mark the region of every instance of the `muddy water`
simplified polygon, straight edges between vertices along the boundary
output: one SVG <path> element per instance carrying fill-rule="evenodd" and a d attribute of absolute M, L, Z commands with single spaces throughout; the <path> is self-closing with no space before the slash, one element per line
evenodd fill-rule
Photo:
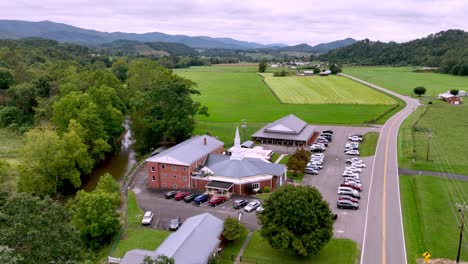
<path fill-rule="evenodd" d="M 125 176 L 134 164 L 136 163 L 135 154 L 131 146 L 132 144 L 132 138 L 131 131 L 129 126 L 129 122 L 127 119 L 124 124 L 125 132 L 121 140 L 121 144 L 120 149 L 116 151 L 113 155 L 108 156 L 105 160 L 100 162 L 94 169 L 90 175 L 89 178 L 84 181 L 82 188 L 87 191 L 92 191 L 96 186 L 99 179 L 103 174 L 108 173 L 112 174 L 113 177 L 118 180 Z"/>

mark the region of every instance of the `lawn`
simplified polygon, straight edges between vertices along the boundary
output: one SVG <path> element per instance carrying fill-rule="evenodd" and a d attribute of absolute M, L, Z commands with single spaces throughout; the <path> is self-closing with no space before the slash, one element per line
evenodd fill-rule
<path fill-rule="evenodd" d="M 380 105 L 394 105 L 397 103 L 392 98 L 381 92 L 344 77 L 336 76 L 321 77 L 319 76 L 301 76 L 273 77 L 273 74 L 267 73 L 262 75 L 266 83 L 272 90 L 282 103 L 297 104 L 357 104 Z"/>
<path fill-rule="evenodd" d="M 0 159 L 4 160 L 14 165 L 18 163 L 19 150 L 23 143 L 23 137 L 22 135 L 7 129 L 3 128 L 0 131 Z"/>
<path fill-rule="evenodd" d="M 402 175 L 400 178 L 400 185 L 402 210 L 403 216 L 408 263 L 415 263 L 417 258 L 421 258 L 422 253 L 429 251 L 433 258 L 440 258 L 455 259 L 457 250 L 459 229 L 458 228 L 459 224 L 456 218 L 460 216 L 455 206 L 455 202 L 467 199 L 466 190 L 468 190 L 468 181 L 459 181 L 427 176 L 408 176 Z M 462 260 L 468 261 L 468 243 L 464 243 L 461 256 Z"/>
<path fill-rule="evenodd" d="M 356 243 L 350 240 L 344 239 L 331 239 L 329 243 L 314 257 L 304 257 L 292 256 L 281 250 L 273 249 L 266 240 L 262 238 L 259 232 L 255 231 L 243 255 L 246 262 L 253 263 L 266 263 L 270 264 L 275 263 L 302 264 L 300 263 L 334 264 L 338 263 L 343 264 L 354 264 L 358 256 Z"/>
<path fill-rule="evenodd" d="M 143 227 L 141 225 L 141 220 L 144 212 L 139 207 L 135 195 L 132 191 L 128 191 L 127 208 L 127 227 L 125 231 L 125 238 L 120 240 L 111 254 L 111 256 L 121 258 L 124 256 L 127 251 L 138 248 L 140 249 L 155 250 L 171 232 Z"/>
<path fill-rule="evenodd" d="M 227 263 L 228 263 L 232 264 L 234 259 L 235 259 L 239 252 L 247 236 L 249 231 L 245 228 L 242 229 L 242 230 L 239 238 L 233 241 L 227 243 L 223 249 L 222 254 L 220 259 L 222 264 Z"/>
<path fill-rule="evenodd" d="M 344 73 L 348 74 L 375 84 L 404 95 L 412 95 L 414 87 L 422 86 L 427 89 L 426 95 L 431 96 L 435 96 L 440 93 L 445 92 L 451 89 L 468 90 L 468 77 L 456 76 L 447 74 L 431 73 L 422 73 L 412 72 L 416 68 L 410 67 L 345 67 L 343 69 Z"/>
<path fill-rule="evenodd" d="M 438 171 L 468 175 L 468 143 L 467 122 L 460 119 L 467 114 L 468 108 L 467 104 L 456 106 L 451 105 L 438 101 L 433 101 L 432 105 L 426 104 L 418 109 L 418 110 L 405 120 L 399 131 L 399 161 L 400 167 L 421 170 Z M 429 128 L 431 133 L 429 143 Z"/>
<path fill-rule="evenodd" d="M 375 132 L 368 132 L 363 135 L 363 141 L 359 146 L 359 152 L 361 157 L 373 156 L 375 153 L 377 142 L 379 137 L 379 133 Z"/>

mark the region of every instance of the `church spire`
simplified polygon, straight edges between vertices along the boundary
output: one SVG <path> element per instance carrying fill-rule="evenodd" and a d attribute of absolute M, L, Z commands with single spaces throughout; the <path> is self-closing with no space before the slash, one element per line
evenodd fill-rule
<path fill-rule="evenodd" d="M 239 131 L 238 127 L 236 127 L 236 131 L 234 141 L 234 145 L 233 150 L 231 154 L 231 159 L 235 160 L 239 160 L 243 159 L 243 155 L 241 147 Z"/>

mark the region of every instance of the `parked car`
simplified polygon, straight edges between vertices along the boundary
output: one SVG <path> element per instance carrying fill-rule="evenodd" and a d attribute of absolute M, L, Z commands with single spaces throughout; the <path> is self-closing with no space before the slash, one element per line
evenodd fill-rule
<path fill-rule="evenodd" d="M 346 184 L 350 184 L 360 187 L 358 188 L 362 188 L 362 184 L 358 182 L 355 180 L 347 179 L 349 180 L 344 180 L 344 182 L 342 183 Z"/>
<path fill-rule="evenodd" d="M 314 175 L 318 175 L 318 173 L 319 173 L 317 169 L 310 168 L 306 168 L 304 173 L 307 174 Z"/>
<path fill-rule="evenodd" d="M 349 135 L 352 136 L 361 137 L 362 139 L 363 135 L 361 134 L 351 134 L 353 135 Z"/>
<path fill-rule="evenodd" d="M 353 177 L 349 176 L 345 176 L 344 178 L 343 176 L 344 182 L 348 181 L 352 181 L 360 184 L 361 183 L 360 179 Z"/>
<path fill-rule="evenodd" d="M 209 204 L 212 206 L 216 206 L 223 203 L 227 200 L 227 197 L 225 196 L 216 196 L 212 197 L 209 201 Z"/>
<path fill-rule="evenodd" d="M 319 157 L 323 158 L 326 156 L 322 153 L 315 153 L 311 155 L 311 159 L 313 157 Z"/>
<path fill-rule="evenodd" d="M 323 131 L 322 132 L 322 133 L 326 133 L 333 134 L 334 133 L 333 130 L 325 130 Z"/>
<path fill-rule="evenodd" d="M 359 148 L 357 147 L 346 147 L 344 150 L 344 152 L 346 152 L 350 150 L 359 150 Z"/>
<path fill-rule="evenodd" d="M 309 168 L 315 169 L 319 169 L 319 170 L 323 168 L 323 165 L 314 163 L 315 164 L 311 164 L 306 167 L 306 169 Z"/>
<path fill-rule="evenodd" d="M 200 204 L 205 202 L 209 200 L 209 196 L 206 194 L 201 194 L 194 198 L 193 202 L 196 204 Z"/>
<path fill-rule="evenodd" d="M 260 205 L 259 205 L 256 210 L 258 212 L 263 212 L 264 210 L 264 208 Z"/>
<path fill-rule="evenodd" d="M 247 204 L 244 209 L 247 212 L 251 212 L 260 206 L 260 202 L 256 200 L 253 200 Z"/>
<path fill-rule="evenodd" d="M 342 175 L 344 177 L 353 177 L 359 179 L 359 175 L 360 174 L 349 171 L 344 171 Z"/>
<path fill-rule="evenodd" d="M 184 199 L 184 197 L 190 194 L 189 192 L 181 191 L 182 192 L 177 192 L 174 197 L 175 200 L 178 201 Z"/>
<path fill-rule="evenodd" d="M 325 139 L 329 141 L 327 142 L 332 142 L 332 135 L 328 134 L 321 134 L 320 136 L 321 138 L 325 138 Z"/>
<path fill-rule="evenodd" d="M 359 202 L 359 199 L 346 195 L 339 195 L 338 198 L 338 200 L 347 200 L 357 203 Z"/>
<path fill-rule="evenodd" d="M 325 138 L 321 137 L 317 138 L 316 142 L 321 143 L 329 143 L 329 140 Z M 328 145 L 329 144 L 325 145 L 327 148 Z"/>
<path fill-rule="evenodd" d="M 346 163 L 349 164 L 360 162 L 362 163 L 363 161 L 360 159 L 356 157 L 350 159 L 346 159 Z"/>
<path fill-rule="evenodd" d="M 312 161 L 308 163 L 307 162 L 307 166 L 323 166 L 323 163 L 319 161 Z"/>
<path fill-rule="evenodd" d="M 349 142 L 345 144 L 345 147 L 359 147 L 359 143 L 357 142 Z"/>
<path fill-rule="evenodd" d="M 355 198 L 360 199 L 360 196 L 358 191 L 351 189 L 350 190 L 342 189 L 343 190 L 338 190 L 338 195 L 347 195 Z M 343 186 L 342 188 L 344 188 Z"/>
<path fill-rule="evenodd" d="M 357 150 L 349 150 L 344 153 L 347 155 L 359 155 L 359 151 Z"/>
<path fill-rule="evenodd" d="M 355 190 L 360 191 L 358 192 L 362 191 L 361 187 L 356 184 L 354 184 L 350 182 L 346 182 L 342 184 L 341 183 L 340 187 L 350 187 L 354 189 Z"/>
<path fill-rule="evenodd" d="M 362 171 L 362 169 L 360 168 L 358 168 L 354 166 L 349 166 L 345 167 L 345 170 L 357 173 L 361 173 Z"/>
<path fill-rule="evenodd" d="M 174 197 L 177 193 L 177 191 L 169 191 L 164 194 L 164 195 L 166 199 L 170 199 Z"/>
<path fill-rule="evenodd" d="M 358 203 L 353 202 L 348 200 L 338 200 L 337 203 L 337 207 L 340 209 L 350 209 L 357 210 L 359 207 Z"/>
<path fill-rule="evenodd" d="M 320 153 L 324 152 L 325 150 L 326 149 L 318 148 L 311 148 L 311 152 Z"/>
<path fill-rule="evenodd" d="M 354 162 L 356 163 L 352 163 L 352 167 L 353 166 L 357 168 L 365 168 L 366 166 L 364 163 L 360 162 Z"/>
<path fill-rule="evenodd" d="M 190 194 L 184 197 L 184 201 L 187 203 L 189 203 L 193 201 L 199 194 L 193 193 Z"/>
<path fill-rule="evenodd" d="M 248 203 L 248 201 L 243 199 L 237 199 L 239 200 L 235 200 L 233 204 L 233 208 L 235 209 L 239 209 L 247 205 Z"/>
<path fill-rule="evenodd" d="M 152 211 L 146 211 L 144 214 L 142 221 L 142 225 L 150 225 L 153 220 L 154 214 L 153 215 Z"/>
<path fill-rule="evenodd" d="M 363 138 L 362 137 L 354 136 L 350 136 L 349 135 L 348 140 L 355 142 L 362 142 Z"/>
<path fill-rule="evenodd" d="M 169 226 L 169 230 L 173 230 L 174 231 L 178 229 L 182 224 L 182 219 L 180 218 L 174 218 L 176 219 L 171 219 L 170 222 Z"/>

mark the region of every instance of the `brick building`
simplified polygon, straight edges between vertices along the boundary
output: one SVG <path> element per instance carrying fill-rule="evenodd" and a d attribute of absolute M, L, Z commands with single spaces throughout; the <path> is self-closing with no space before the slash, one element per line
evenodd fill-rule
<path fill-rule="evenodd" d="M 281 164 L 273 164 L 262 159 L 244 157 L 241 147 L 238 129 L 237 128 L 234 143 L 231 155 L 223 155 L 224 147 L 223 143 L 212 137 L 208 136 L 197 136 L 183 142 L 147 160 L 148 184 L 150 188 L 161 189 L 194 189 L 206 191 L 215 194 L 247 194 L 263 189 L 268 186 L 272 190 L 281 185 L 286 178 L 286 166 Z"/>

